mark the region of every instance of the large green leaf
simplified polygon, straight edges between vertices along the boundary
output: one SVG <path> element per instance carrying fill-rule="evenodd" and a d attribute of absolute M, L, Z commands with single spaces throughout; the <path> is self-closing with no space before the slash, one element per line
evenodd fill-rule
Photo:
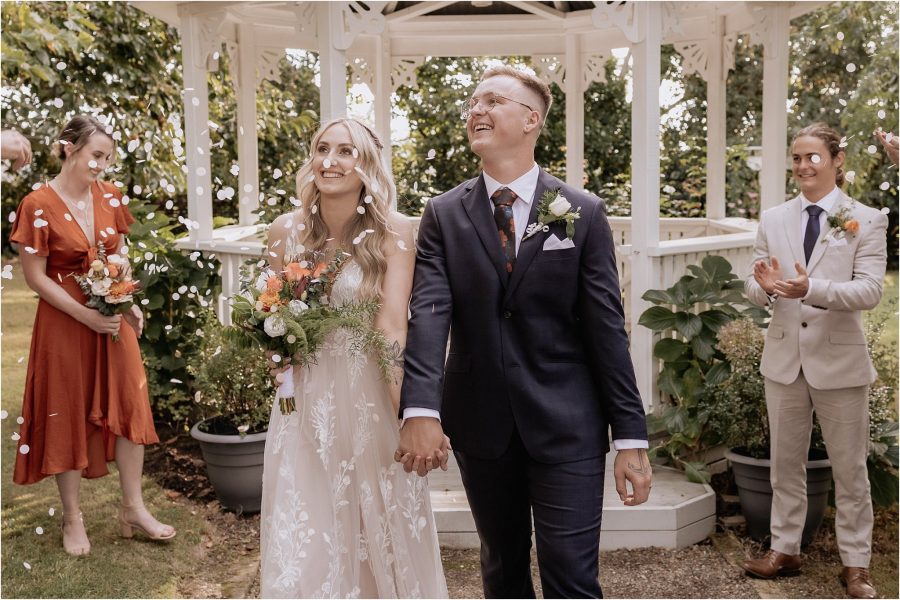
<path fill-rule="evenodd" d="M 714 309 L 701 312 L 699 316 L 705 326 L 717 333 L 721 327 L 734 319 L 722 310 Z"/>
<path fill-rule="evenodd" d="M 654 331 L 663 331 L 674 328 L 676 323 L 675 313 L 666 307 L 656 306 L 648 309 L 642 314 L 639 320 L 639 324 Z"/>
<path fill-rule="evenodd" d="M 662 290 L 648 290 L 642 295 L 642 299 L 655 304 L 674 304 L 677 300 L 668 291 Z"/>
<path fill-rule="evenodd" d="M 895 470 L 891 471 L 882 464 L 869 460 L 867 464 L 868 470 L 868 474 L 871 490 L 871 496 L 874 503 L 879 506 L 892 506 L 898 502 L 898 488 L 900 488 L 900 481 Z"/>
<path fill-rule="evenodd" d="M 711 479 L 711 475 L 705 463 L 697 461 L 680 461 L 683 467 L 687 476 L 688 480 L 694 483 L 708 483 Z"/>
<path fill-rule="evenodd" d="M 676 361 L 684 355 L 689 350 L 689 346 L 684 342 L 680 340 L 671 338 L 663 338 L 655 344 L 653 352 L 655 357 L 668 362 L 672 362 Z"/>
<path fill-rule="evenodd" d="M 728 376 L 731 369 L 729 363 L 725 362 L 718 362 L 708 370 L 706 374 L 706 384 L 709 386 L 716 386 L 722 383 Z"/>
<path fill-rule="evenodd" d="M 703 322 L 699 316 L 693 313 L 681 312 L 675 313 L 675 326 L 679 333 L 689 340 L 700 333 L 703 328 Z"/>

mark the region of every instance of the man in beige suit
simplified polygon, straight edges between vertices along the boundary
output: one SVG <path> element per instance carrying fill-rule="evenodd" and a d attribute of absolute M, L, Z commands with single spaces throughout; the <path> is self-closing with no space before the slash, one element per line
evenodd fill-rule
<path fill-rule="evenodd" d="M 861 312 L 879 304 L 886 266 L 886 215 L 856 202 L 842 192 L 844 152 L 840 150 L 840 135 L 820 122 L 800 130 L 792 142 L 792 172 L 802 194 L 762 214 L 754 252 L 754 271 L 746 280 L 746 293 L 755 304 L 772 307 L 773 316 L 767 332 L 761 366 L 765 386 L 770 427 L 773 500 L 771 520 L 771 549 L 764 557 L 745 562 L 743 568 L 751 575 L 767 578 L 798 573 L 800 569 L 800 540 L 806 514 L 806 464 L 814 410 L 818 417 L 832 465 L 836 492 L 836 533 L 842 564 L 841 579 L 851 597 L 872 598 L 877 596 L 869 572 L 873 518 L 866 464 L 869 433 L 868 387 L 877 377 L 868 353 Z"/>

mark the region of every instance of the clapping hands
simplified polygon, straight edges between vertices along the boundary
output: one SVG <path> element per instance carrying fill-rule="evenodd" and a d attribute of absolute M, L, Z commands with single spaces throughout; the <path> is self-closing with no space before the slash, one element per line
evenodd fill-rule
<path fill-rule="evenodd" d="M 806 270 L 798 261 L 794 266 L 798 276 L 792 279 L 784 280 L 781 266 L 777 258 L 772 256 L 770 264 L 763 260 L 757 261 L 753 267 L 754 278 L 760 286 L 767 294 L 790 299 L 797 299 L 805 297 L 809 289 L 809 279 Z"/>

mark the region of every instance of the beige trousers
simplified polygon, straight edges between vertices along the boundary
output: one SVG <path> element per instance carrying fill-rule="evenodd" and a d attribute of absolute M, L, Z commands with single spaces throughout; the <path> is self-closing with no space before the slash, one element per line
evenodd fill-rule
<path fill-rule="evenodd" d="M 849 567 L 869 567 L 873 521 L 873 512 L 866 464 L 868 451 L 869 427 L 868 386 L 828 390 L 815 389 L 809 385 L 802 372 L 796 380 L 787 386 L 765 378 L 765 387 L 772 445 L 771 476 L 773 499 L 771 518 L 772 549 L 791 555 L 799 554 L 801 536 L 807 509 L 806 482 L 806 466 L 814 410 L 820 423 L 833 473 L 836 503 L 836 536 L 843 565 Z"/>

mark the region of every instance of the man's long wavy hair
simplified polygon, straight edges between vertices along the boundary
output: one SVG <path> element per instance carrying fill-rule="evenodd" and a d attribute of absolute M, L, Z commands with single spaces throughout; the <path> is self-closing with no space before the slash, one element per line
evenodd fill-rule
<path fill-rule="evenodd" d="M 382 285 L 387 266 L 387 261 L 384 253 L 385 243 L 396 237 L 387 220 L 396 197 L 396 190 L 391 173 L 387 170 L 381 151 L 383 145 L 374 132 L 362 122 L 347 118 L 338 118 L 324 123 L 311 139 L 309 158 L 300 168 L 297 175 L 297 196 L 302 204 L 300 211 L 305 228 L 302 243 L 309 250 L 324 250 L 328 238 L 337 237 L 341 249 L 349 253 L 362 270 L 361 298 L 380 301 L 383 295 Z M 314 180 L 312 163 L 316 148 L 323 134 L 330 128 L 341 125 L 348 129 L 354 147 L 358 153 L 356 173 L 363 183 L 358 202 L 365 210 L 363 214 L 357 213 L 341 232 L 329 232 L 322 217 L 320 192 Z M 371 196 L 371 203 L 365 203 L 366 196 Z M 367 232 L 362 239 L 357 240 L 363 232 Z"/>

